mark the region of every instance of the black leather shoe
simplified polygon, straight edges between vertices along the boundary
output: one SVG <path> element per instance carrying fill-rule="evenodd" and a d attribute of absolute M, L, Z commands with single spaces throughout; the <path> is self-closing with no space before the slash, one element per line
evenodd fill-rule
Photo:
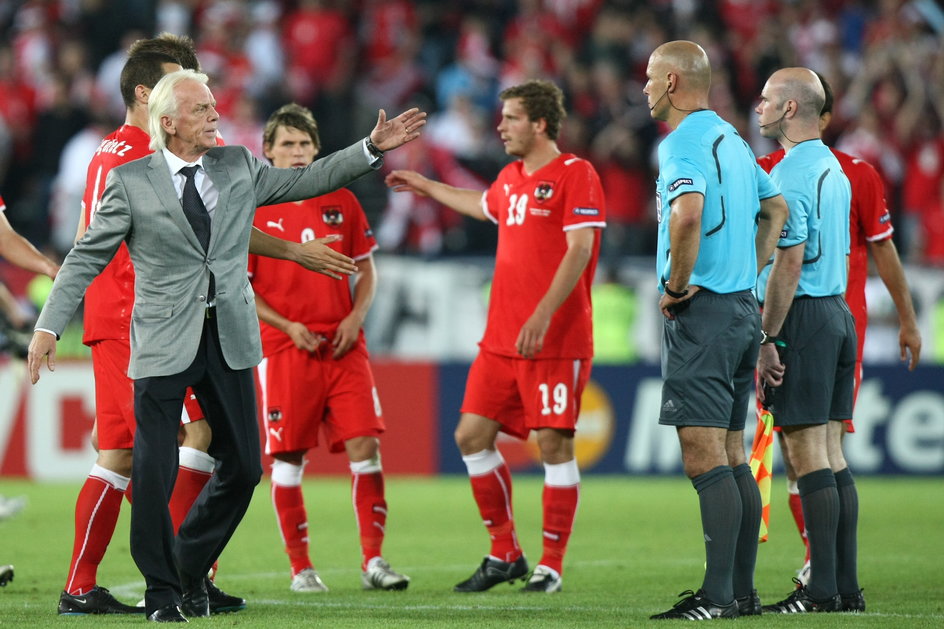
<path fill-rule="evenodd" d="M 189 622 L 185 616 L 182 613 L 180 606 L 174 604 L 170 604 L 160 608 L 148 616 L 146 620 L 156 622 Z"/>
<path fill-rule="evenodd" d="M 207 591 L 210 614 L 237 612 L 246 608 L 246 603 L 245 599 L 227 594 L 219 588 L 206 576 L 204 583 Z"/>
<path fill-rule="evenodd" d="M 144 612 L 144 608 L 137 607 L 123 604 L 114 598 L 107 589 L 97 585 L 83 595 L 72 595 L 65 591 L 61 593 L 58 605 L 58 615 L 66 615 L 111 614 L 139 614 Z"/>
<path fill-rule="evenodd" d="M 184 592 L 182 598 L 181 609 L 187 617 L 209 617 L 210 613 L 208 595 L 204 579 L 199 581 L 190 589 Z"/>

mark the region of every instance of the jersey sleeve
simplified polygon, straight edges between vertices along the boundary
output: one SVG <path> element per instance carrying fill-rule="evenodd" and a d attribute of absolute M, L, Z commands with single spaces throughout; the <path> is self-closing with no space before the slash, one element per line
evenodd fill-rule
<path fill-rule="evenodd" d="M 765 200 L 781 194 L 779 186 L 775 183 L 760 163 L 756 167 L 757 191 L 759 200 Z"/>
<path fill-rule="evenodd" d="M 364 210 L 354 194 L 348 191 L 350 196 L 346 201 L 346 210 L 352 220 L 350 252 L 350 257 L 357 261 L 367 258 L 378 246 Z"/>
<path fill-rule="evenodd" d="M 605 201 L 602 186 L 598 175 L 592 165 L 587 161 L 582 159 L 567 165 L 568 175 L 566 183 L 563 187 L 566 194 L 564 207 L 563 226 L 564 231 L 588 227 L 605 227 L 606 223 Z"/>
<path fill-rule="evenodd" d="M 503 192 L 503 172 L 499 176 L 483 194 L 481 202 L 483 211 L 488 220 L 498 225 L 501 218 L 501 212 L 508 210 L 502 207 L 507 201 Z"/>
<path fill-rule="evenodd" d="M 878 172 L 868 163 L 860 160 L 856 160 L 854 195 L 859 215 L 859 225 L 867 241 L 876 242 L 891 238 L 894 231 L 884 192 L 884 185 Z"/>
<path fill-rule="evenodd" d="M 806 241 L 808 237 L 808 217 L 812 207 L 811 199 L 793 176 L 789 182 L 775 176 L 774 180 L 781 185 L 782 192 L 789 208 L 789 216 L 782 230 L 780 239 L 777 246 L 783 248 L 794 246 Z M 796 182 L 798 185 L 789 185 Z"/>
<path fill-rule="evenodd" d="M 664 160 L 660 167 L 660 175 L 665 183 L 667 197 L 663 202 L 668 205 L 676 198 L 684 194 L 694 192 L 705 195 L 707 187 L 707 179 L 702 165 L 691 159 L 683 156 L 678 152 L 670 159 Z"/>

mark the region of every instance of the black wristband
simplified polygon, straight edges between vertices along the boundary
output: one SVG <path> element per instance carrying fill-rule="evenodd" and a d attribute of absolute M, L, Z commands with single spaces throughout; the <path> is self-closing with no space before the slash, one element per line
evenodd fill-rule
<path fill-rule="evenodd" d="M 366 139 L 366 147 L 369 153 L 376 158 L 379 159 L 383 158 L 384 154 L 384 151 L 380 150 L 372 141 L 369 136 Z"/>
<path fill-rule="evenodd" d="M 680 299 L 688 295 L 689 291 L 687 287 L 681 292 L 677 292 L 670 289 L 666 283 L 663 287 L 666 294 L 671 297 L 675 299 Z"/>

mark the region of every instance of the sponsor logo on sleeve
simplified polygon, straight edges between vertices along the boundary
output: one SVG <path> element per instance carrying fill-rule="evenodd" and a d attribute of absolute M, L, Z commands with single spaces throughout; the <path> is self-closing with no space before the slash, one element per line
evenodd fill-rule
<path fill-rule="evenodd" d="M 369 239 L 374 237 L 373 230 L 369 227 L 367 228 L 366 228 L 364 232 L 364 236 Z"/>
<path fill-rule="evenodd" d="M 783 239 L 787 238 L 789 235 L 789 230 L 787 229 L 782 229 L 780 233 L 780 238 Z"/>
<path fill-rule="evenodd" d="M 573 214 L 580 216 L 599 216 L 600 212 L 599 208 L 577 207 L 573 209 Z"/>
<path fill-rule="evenodd" d="M 891 221 L 890 213 L 887 209 L 882 215 L 879 220 L 880 224 L 885 224 Z"/>
<path fill-rule="evenodd" d="M 680 178 L 671 183 L 668 187 L 668 191 L 673 192 L 683 185 L 693 185 L 693 180 L 690 178 Z"/>

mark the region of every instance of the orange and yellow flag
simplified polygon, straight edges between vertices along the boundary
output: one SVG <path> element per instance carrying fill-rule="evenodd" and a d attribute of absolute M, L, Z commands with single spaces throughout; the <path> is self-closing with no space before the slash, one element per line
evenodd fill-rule
<path fill-rule="evenodd" d="M 759 542 L 765 542 L 768 538 L 772 474 L 773 442 L 773 417 L 769 410 L 758 407 L 758 421 L 751 450 L 750 465 L 753 474 L 761 494 L 762 516 L 759 533 Z"/>

